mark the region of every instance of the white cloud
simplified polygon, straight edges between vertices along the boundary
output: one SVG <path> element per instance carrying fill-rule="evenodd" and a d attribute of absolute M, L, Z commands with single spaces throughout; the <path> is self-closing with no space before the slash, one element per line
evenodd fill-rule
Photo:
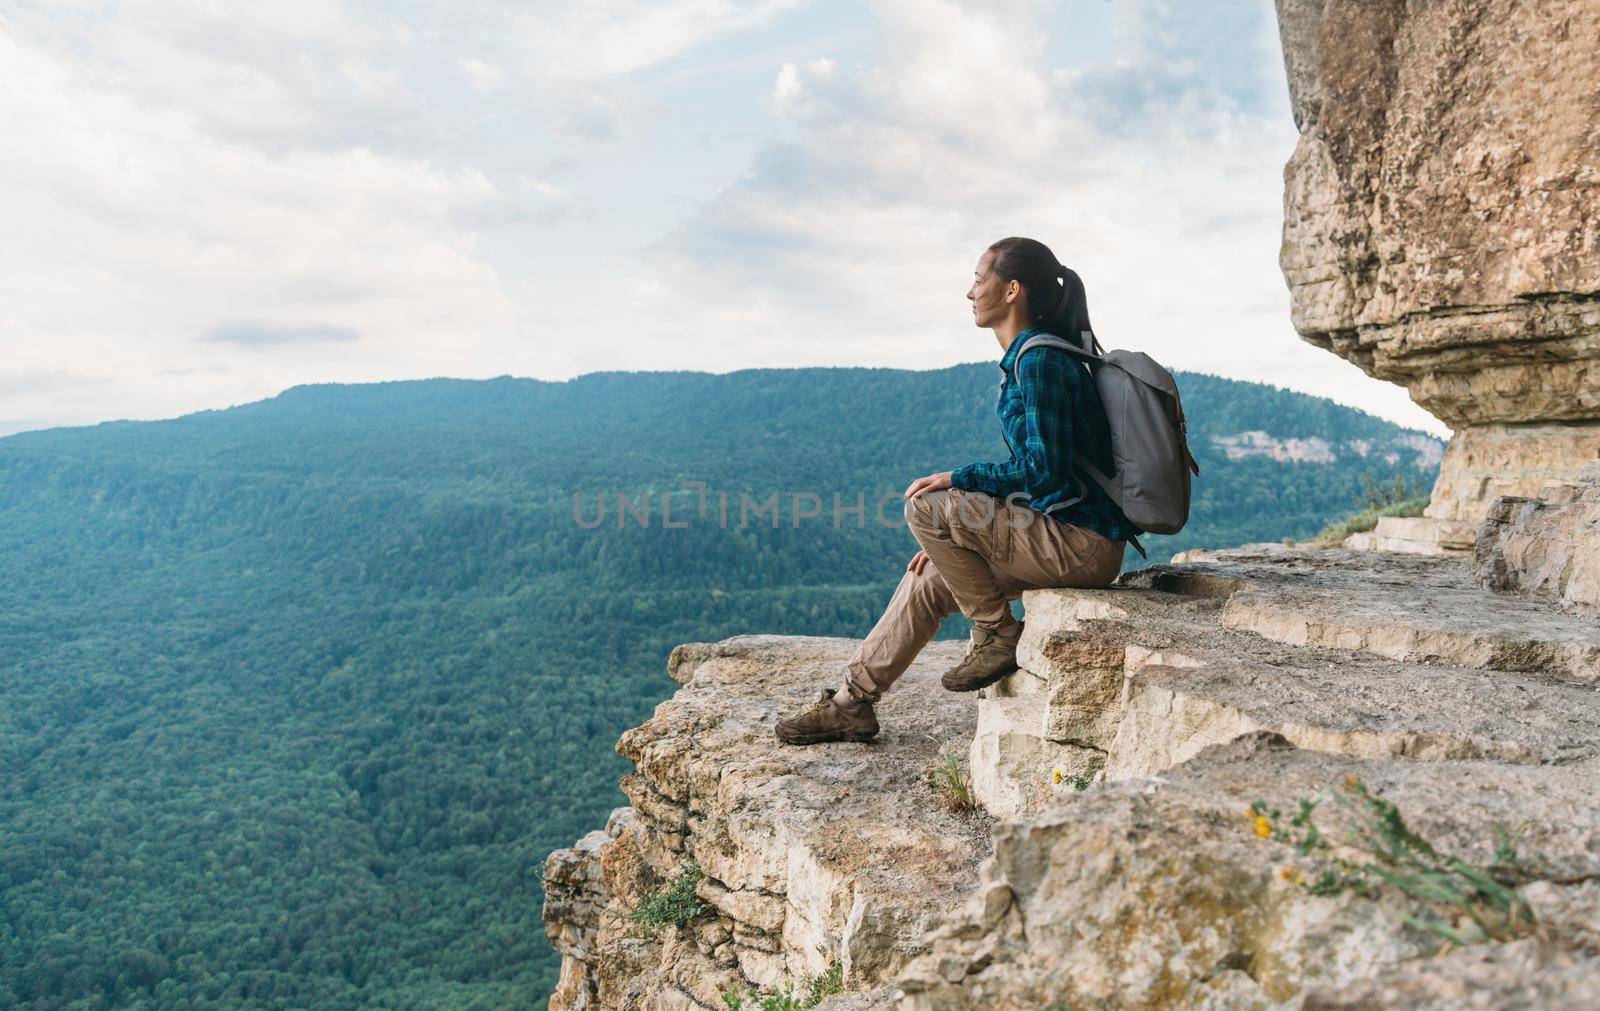
<path fill-rule="evenodd" d="M 1260 100 L 1245 73 L 1218 82 L 1203 61 L 1173 62 L 1170 35 L 1125 48 L 1122 60 L 1062 73 L 1047 60 L 1050 4 L 882 0 L 874 4 L 889 45 L 882 65 L 843 70 L 830 62 L 788 63 L 774 77 L 771 106 L 798 130 L 797 140 L 770 148 L 745 177 L 725 188 L 653 249 L 660 283 L 640 296 L 640 314 L 660 321 L 641 367 L 668 367 L 708 340 L 728 349 L 727 365 L 864 363 L 928 367 L 998 355 L 990 334 L 972 329 L 965 294 L 976 259 L 988 243 L 1011 233 L 1039 237 L 1084 278 L 1096 327 L 1113 346 L 1140 347 L 1172 366 L 1269 381 L 1366 405 L 1416 424 L 1432 423 L 1400 390 L 1384 391 L 1353 367 L 1297 341 L 1289 322 L 1287 293 L 1276 264 L 1281 216 L 1281 170 L 1296 138 L 1284 103 Z M 1269 8 L 1226 8 L 1201 27 L 1213 37 L 1255 41 L 1258 61 L 1277 61 Z M 1128 29 L 1161 21 L 1142 20 L 1129 12 Z M 1275 80 L 1264 68 L 1253 79 Z"/>
<path fill-rule="evenodd" d="M 342 334 L 351 339 L 313 341 L 315 377 L 356 379 L 454 368 L 471 349 L 509 327 L 513 315 L 494 270 L 475 253 L 472 224 L 505 211 L 499 193 L 483 174 L 471 168 L 451 171 L 361 148 L 264 150 L 208 129 L 194 106 L 159 103 L 0 27 L 0 118 L 8 130 L 0 161 L 7 198 L 0 206 L 0 347 L 10 368 L 67 370 L 111 387 L 119 413 L 162 413 L 190 380 L 171 373 L 228 353 L 227 371 L 211 384 L 214 399 L 249 399 L 305 379 L 308 358 L 237 352 L 269 343 L 217 340 L 244 319 L 260 335 Z M 10 392 L 0 414 L 82 420 L 105 416 L 106 389 L 77 388 Z"/>
<path fill-rule="evenodd" d="M 369 14 L 342 0 L 285 0 L 268 4 L 179 0 L 143 0 L 131 5 L 89 0 L 83 3 L 42 5 L 16 18 L 11 27 L 14 40 L 25 49 L 48 52 L 62 60 L 82 83 L 112 92 L 141 107 L 181 112 L 200 133 L 262 148 L 297 146 L 338 147 L 418 128 L 410 94 L 400 84 L 393 62 L 413 46 L 405 24 Z"/>
<path fill-rule="evenodd" d="M 819 96 L 834 77 L 838 64 L 833 60 L 821 57 L 806 62 L 803 66 L 787 62 L 780 68 L 770 96 L 772 109 L 778 116 L 795 121 L 814 119 L 826 114 L 827 108 Z"/>
<path fill-rule="evenodd" d="M 524 176 L 521 180 L 525 186 L 547 198 L 556 198 L 565 194 L 566 188 L 545 180 Z"/>
<path fill-rule="evenodd" d="M 592 0 L 580 4 L 547 1 L 515 21 L 520 40 L 535 60 L 534 71 L 540 75 L 587 80 L 625 75 L 682 54 L 711 38 L 757 27 L 782 12 L 800 5 L 805 0 L 759 0 L 750 3 L 733 0 Z"/>
<path fill-rule="evenodd" d="M 468 58 L 459 61 L 458 66 L 474 91 L 484 95 L 498 90 L 504 80 L 505 73 L 497 67 L 476 59 Z"/>
<path fill-rule="evenodd" d="M 934 367 L 996 355 L 990 334 L 972 329 L 964 296 L 979 250 L 1003 234 L 1035 234 L 1085 277 L 1097 327 L 1112 343 L 1145 348 L 1173 365 L 1289 384 L 1415 420 L 1403 394 L 1294 339 L 1277 266 L 1282 164 L 1294 143 L 1269 7 L 1253 0 L 1196 5 L 1163 0 L 1116 0 L 1110 35 L 1070 19 L 1103 0 L 877 0 L 870 25 L 858 11 L 790 0 L 613 0 L 387 7 L 329 0 L 252 4 L 222 0 L 61 0 L 0 19 L 0 188 L 0 361 L 17 382 L 0 384 L 0 416 L 21 423 L 164 415 L 262 397 L 294 383 L 516 372 L 556 378 L 597 369 L 852 364 Z M 600 310 L 625 312 L 628 324 L 612 342 L 570 340 Z"/>

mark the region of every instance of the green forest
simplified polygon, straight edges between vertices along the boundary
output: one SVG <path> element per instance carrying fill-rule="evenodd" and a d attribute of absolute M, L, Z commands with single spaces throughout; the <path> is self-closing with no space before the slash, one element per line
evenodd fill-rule
<path fill-rule="evenodd" d="M 558 965 L 541 932 L 539 871 L 546 852 L 576 840 L 622 801 L 614 740 L 671 692 L 664 661 L 675 643 L 759 632 L 861 636 L 871 627 L 916 545 L 905 528 L 876 522 L 877 502 L 897 521 L 899 492 L 916 476 L 1006 454 L 993 411 L 998 373 L 992 362 L 928 372 L 857 368 L 591 374 L 560 383 L 507 378 L 296 387 L 266 401 L 159 422 L 118 422 L 0 438 L 0 1009 L 500 1009 L 544 1006 Z M 1180 374 L 1200 475 L 1190 527 L 1177 537 L 1149 539 L 1153 560 L 1191 546 L 1303 537 L 1357 507 L 1363 480 L 1432 482 L 1397 426 L 1327 401 L 1258 384 Z M 1212 437 L 1247 431 L 1376 447 L 1328 464 L 1225 459 Z M 777 493 L 778 509 L 739 525 L 741 493 L 760 506 Z M 833 495 L 865 510 L 833 523 Z M 958 615 L 941 634 L 966 634 Z"/>

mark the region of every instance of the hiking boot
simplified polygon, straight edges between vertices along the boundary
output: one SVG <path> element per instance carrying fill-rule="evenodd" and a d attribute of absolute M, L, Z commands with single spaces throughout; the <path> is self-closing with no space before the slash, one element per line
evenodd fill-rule
<path fill-rule="evenodd" d="M 1017 669 L 1016 652 L 1022 629 L 1022 623 L 1018 622 L 1012 634 L 1004 635 L 980 627 L 975 629 L 974 641 L 962 662 L 942 676 L 941 683 L 947 690 L 959 692 L 975 691 L 993 684 Z"/>
<path fill-rule="evenodd" d="M 842 709 L 832 701 L 837 689 L 824 689 L 811 707 L 797 715 L 778 721 L 775 730 L 776 736 L 781 743 L 801 745 L 837 741 L 867 742 L 878 733 L 879 727 L 871 704 L 863 701 L 856 704 L 850 713 Z"/>

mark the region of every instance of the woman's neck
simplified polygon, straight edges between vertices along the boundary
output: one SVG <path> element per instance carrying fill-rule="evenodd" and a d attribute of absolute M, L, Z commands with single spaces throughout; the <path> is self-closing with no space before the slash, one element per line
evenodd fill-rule
<path fill-rule="evenodd" d="M 1017 337 L 1029 327 L 1022 320 L 1007 320 L 992 329 L 1003 354 L 1008 351 Z"/>

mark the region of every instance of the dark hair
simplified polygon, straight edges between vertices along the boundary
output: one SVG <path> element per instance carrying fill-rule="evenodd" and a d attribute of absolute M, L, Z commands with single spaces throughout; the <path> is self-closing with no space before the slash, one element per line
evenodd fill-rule
<path fill-rule="evenodd" d="M 1091 329 L 1083 283 L 1075 271 L 1061 265 L 1047 245 L 1030 238 L 1008 237 L 991 244 L 988 248 L 996 253 L 990 270 L 1003 281 L 1017 280 L 1024 290 L 1031 325 L 1037 326 L 1064 338 L 1076 340 L 1082 331 Z"/>

